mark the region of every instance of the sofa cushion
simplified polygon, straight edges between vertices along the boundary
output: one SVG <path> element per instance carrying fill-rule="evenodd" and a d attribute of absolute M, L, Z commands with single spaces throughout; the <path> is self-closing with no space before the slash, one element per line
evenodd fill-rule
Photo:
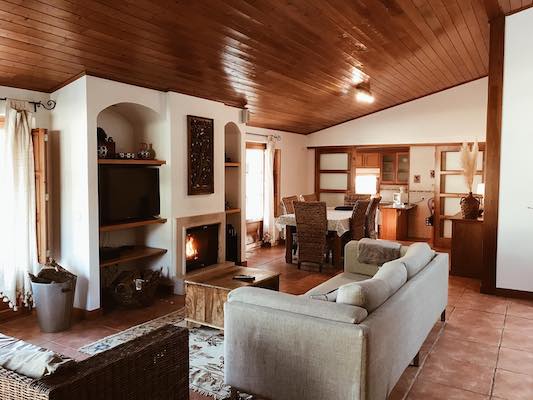
<path fill-rule="evenodd" d="M 317 286 L 309 290 L 309 291 L 302 295 L 303 296 L 309 297 L 317 295 L 322 295 L 333 292 L 341 286 L 348 283 L 365 280 L 369 278 L 368 276 L 359 274 L 347 273 L 341 273 L 337 275 Z"/>
<path fill-rule="evenodd" d="M 354 282 L 341 286 L 337 292 L 337 303 L 349 304 L 365 308 L 368 312 L 372 312 L 380 306 L 400 288 L 404 285 L 407 280 L 407 272 L 403 263 L 397 260 L 393 260 L 385 264 L 381 267 L 373 278 L 358 282 Z"/>
<path fill-rule="evenodd" d="M 407 271 L 407 279 L 410 279 L 423 269 L 433 258 L 435 255 L 435 253 L 427 243 L 415 243 L 409 246 L 406 253 L 399 261 L 403 262 Z"/>
<path fill-rule="evenodd" d="M 262 307 L 266 307 L 277 310 L 283 311 L 339 322 L 349 323 L 353 324 L 362 322 L 367 317 L 368 313 L 364 308 L 346 304 L 340 304 L 323 301 L 315 301 L 308 298 L 255 287 L 241 287 L 230 292 L 228 296 L 228 303 L 239 302 Z"/>
<path fill-rule="evenodd" d="M 407 271 L 404 263 L 399 259 L 385 263 L 374 276 L 373 279 L 380 279 L 386 281 L 390 287 L 390 290 L 394 293 L 406 283 L 407 279 Z"/>
<path fill-rule="evenodd" d="M 319 300 L 332 302 L 336 302 L 337 294 L 339 289 L 335 289 L 329 292 L 325 293 L 318 294 L 320 293 L 310 294 L 308 297 L 314 300 Z"/>
<path fill-rule="evenodd" d="M 4 368 L 33 379 L 37 379 L 54 373 L 62 368 L 75 365 L 75 361 L 71 359 L 63 357 L 53 352 L 11 337 L 0 334 L 0 366 Z"/>

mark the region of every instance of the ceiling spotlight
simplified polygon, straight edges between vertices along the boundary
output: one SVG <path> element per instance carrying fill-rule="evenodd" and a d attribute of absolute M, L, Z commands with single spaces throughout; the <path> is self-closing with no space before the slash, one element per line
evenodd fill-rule
<path fill-rule="evenodd" d="M 368 79 L 368 76 L 358 68 L 354 67 L 352 70 L 352 83 L 353 85 L 357 85 L 364 82 Z"/>
<path fill-rule="evenodd" d="M 370 89 L 370 84 L 368 83 L 366 84 L 361 84 L 356 86 L 356 99 L 358 102 L 370 104 L 374 102 L 375 99 Z"/>

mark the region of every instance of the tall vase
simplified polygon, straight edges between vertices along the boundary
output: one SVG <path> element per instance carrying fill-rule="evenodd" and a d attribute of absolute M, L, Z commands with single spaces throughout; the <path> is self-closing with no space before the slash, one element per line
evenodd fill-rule
<path fill-rule="evenodd" d="M 466 197 L 461 198 L 460 204 L 462 213 L 463 219 L 477 219 L 479 216 L 480 201 L 475 197 L 473 195 L 471 191 Z"/>

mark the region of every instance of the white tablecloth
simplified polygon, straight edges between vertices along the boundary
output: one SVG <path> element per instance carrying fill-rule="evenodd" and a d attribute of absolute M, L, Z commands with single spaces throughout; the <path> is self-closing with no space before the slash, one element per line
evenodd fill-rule
<path fill-rule="evenodd" d="M 350 219 L 352 215 L 352 211 L 330 210 L 328 208 L 327 213 L 328 227 L 328 231 L 336 231 L 339 237 L 345 233 L 350 230 Z M 277 225 L 282 228 L 288 225 L 291 226 L 296 226 L 296 221 L 295 214 L 285 214 L 278 217 L 276 221 Z"/>

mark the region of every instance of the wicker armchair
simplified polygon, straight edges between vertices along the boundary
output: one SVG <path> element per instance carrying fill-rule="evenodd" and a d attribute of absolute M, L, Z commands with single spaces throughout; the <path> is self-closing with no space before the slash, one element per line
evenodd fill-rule
<path fill-rule="evenodd" d="M 365 237 L 373 239 L 377 239 L 378 235 L 376 228 L 376 212 L 382 197 L 373 197 L 370 201 L 366 215 L 366 230 Z"/>
<path fill-rule="evenodd" d="M 97 400 L 101 399 L 126 400 L 183 400 L 189 398 L 189 362 L 188 329 L 167 325 L 139 338 L 133 340 L 80 362 L 73 368 L 36 380 L 26 377 L 0 367 L 0 400 Z"/>
<path fill-rule="evenodd" d="M 283 212 L 285 214 L 292 214 L 295 212 L 294 207 L 294 202 L 295 202 L 299 201 L 298 196 L 294 195 L 295 196 L 291 196 L 282 198 Z"/>
<path fill-rule="evenodd" d="M 357 201 L 360 200 L 370 201 L 371 196 L 366 194 L 365 194 L 346 193 L 344 197 L 344 205 L 347 206 L 354 206 Z"/>
<path fill-rule="evenodd" d="M 294 202 L 296 222 L 296 227 L 298 234 L 298 269 L 303 262 L 310 263 L 315 263 L 319 265 L 319 270 L 321 273 L 327 247 L 327 211 L 325 202 Z"/>
<path fill-rule="evenodd" d="M 317 197 L 316 193 L 312 193 L 312 194 L 303 195 L 303 201 L 308 202 L 314 202 L 318 201 L 318 197 Z"/>

